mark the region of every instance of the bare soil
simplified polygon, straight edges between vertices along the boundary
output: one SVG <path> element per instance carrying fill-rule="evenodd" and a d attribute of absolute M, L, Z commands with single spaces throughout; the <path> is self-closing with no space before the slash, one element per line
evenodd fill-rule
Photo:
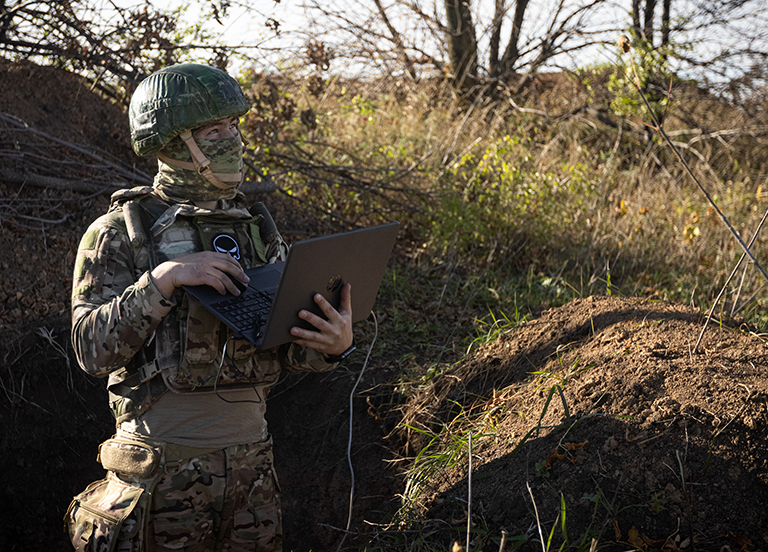
<path fill-rule="evenodd" d="M 355 497 L 349 545 L 362 545 L 378 523 L 385 523 L 397 507 L 404 484 L 388 460 L 417 453 L 426 442 L 421 434 L 397 433 L 402 439 L 384 439 L 398 418 L 430 430 L 453 419 L 461 409 L 486 425 L 474 435 L 471 509 L 477 549 L 496 550 L 502 529 L 523 549 L 538 549 L 538 527 L 547 532 L 557 523 L 554 541 L 563 541 L 562 513 L 571 546 L 594 537 L 607 549 L 752 551 L 768 547 L 768 388 L 768 348 L 764 338 L 747 327 L 711 326 L 698 352 L 691 352 L 703 322 L 698 312 L 685 306 L 638 299 L 592 297 L 549 310 L 451 368 L 388 416 L 385 408 L 395 394 L 385 386 L 396 376 L 391 358 L 374 358 L 354 398 L 352 459 L 355 470 Z M 74 363 L 69 340 L 69 299 L 72 265 L 79 237 L 90 222 L 107 208 L 107 197 L 0 181 L 0 425 L 0 474 L 0 551 L 70 550 L 60 522 L 72 496 L 105 473 L 95 461 L 97 446 L 114 430 L 102 382 L 85 376 Z M 330 374 L 286 377 L 271 392 L 268 411 L 284 505 L 286 551 L 336 550 L 347 521 L 350 478 L 346 459 L 350 394 L 364 357 L 358 354 L 349 365 Z M 96 145 L 129 167 L 136 162 L 128 141 L 124 111 L 98 98 L 65 72 L 28 65 L 0 64 L 0 110 L 67 141 Z M 446 542 L 464 539 L 468 502 L 467 457 L 424 488 L 415 504 L 422 519 L 413 529 Z M 334 229 L 282 195 L 253 196 L 253 200 L 265 201 L 289 240 Z M 25 162 L 6 156 L 13 143 L 0 123 L 0 169 Z M 51 163 L 63 176 L 88 169 L 62 165 L 51 145 Z M 364 322 L 357 330 L 360 344 L 370 341 L 371 326 Z M 408 352 L 405 342 L 392 354 Z"/>
<path fill-rule="evenodd" d="M 548 311 L 487 346 L 442 377 L 413 402 L 412 418 L 428 428 L 431 417 L 450 420 L 458 405 L 481 422 L 475 429 L 472 483 L 473 522 L 478 530 L 489 527 L 496 543 L 502 529 L 531 547 L 541 525 L 547 537 L 555 524 L 554 542 L 563 542 L 562 517 L 572 546 L 586 536 L 586 546 L 596 537 L 602 546 L 619 549 L 756 550 L 768 545 L 768 395 L 766 338 L 745 327 L 735 329 L 711 324 L 696 354 L 692 352 L 703 323 L 699 313 L 687 306 L 640 299 L 588 297 Z M 425 519 L 466 528 L 468 494 L 467 461 L 445 471 L 437 483 L 425 489 L 420 502 Z"/>

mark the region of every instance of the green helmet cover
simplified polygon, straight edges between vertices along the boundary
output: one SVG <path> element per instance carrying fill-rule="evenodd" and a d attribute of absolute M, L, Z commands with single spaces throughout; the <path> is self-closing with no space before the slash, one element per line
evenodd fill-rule
<path fill-rule="evenodd" d="M 182 133 L 226 118 L 242 116 L 251 108 L 236 80 L 225 72 L 216 68 L 197 64 L 187 63 L 164 68 L 154 73 L 141 82 L 132 97 L 129 109 L 129 116 L 132 146 L 136 154 L 144 156 L 158 152 L 172 139 Z"/>

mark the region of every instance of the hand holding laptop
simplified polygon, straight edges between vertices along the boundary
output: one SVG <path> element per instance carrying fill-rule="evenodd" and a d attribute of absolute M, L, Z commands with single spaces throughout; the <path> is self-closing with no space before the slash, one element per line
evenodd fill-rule
<path fill-rule="evenodd" d="M 353 339 L 352 329 L 351 284 L 346 284 L 342 288 L 338 312 L 320 293 L 314 295 L 314 300 L 323 312 L 325 319 L 306 310 L 302 310 L 297 314 L 300 318 L 313 325 L 319 331 L 313 331 L 297 327 L 291 328 L 291 334 L 297 337 L 296 343 L 316 350 L 327 355 L 339 355 L 345 351 L 351 346 Z"/>

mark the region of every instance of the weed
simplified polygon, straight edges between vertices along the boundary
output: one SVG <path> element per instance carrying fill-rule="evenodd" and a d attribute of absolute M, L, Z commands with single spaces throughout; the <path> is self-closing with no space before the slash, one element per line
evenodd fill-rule
<path fill-rule="evenodd" d="M 549 478 L 550 474 L 550 464 L 547 460 L 543 460 L 536 463 L 535 466 L 536 476 L 544 478 Z"/>
<path fill-rule="evenodd" d="M 516 304 L 515 305 L 514 314 L 512 318 L 508 317 L 502 310 L 497 317 L 492 310 L 489 314 L 490 321 L 483 319 L 476 319 L 479 334 L 476 338 L 472 340 L 465 353 L 469 354 L 472 350 L 485 345 L 497 339 L 502 335 L 515 329 L 522 323 L 527 320 L 527 316 L 521 314 Z"/>
<path fill-rule="evenodd" d="M 655 515 L 666 509 L 665 505 L 667 501 L 665 498 L 660 498 L 657 493 L 654 493 L 653 497 L 649 503 L 648 506 L 651 512 Z"/>

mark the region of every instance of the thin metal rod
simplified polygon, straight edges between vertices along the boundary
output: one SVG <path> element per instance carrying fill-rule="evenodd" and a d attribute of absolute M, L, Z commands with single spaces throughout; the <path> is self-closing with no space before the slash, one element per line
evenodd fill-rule
<path fill-rule="evenodd" d="M 737 310 L 736 308 L 739 302 L 746 277 L 747 272 L 748 268 L 748 264 L 743 267 L 742 275 L 733 301 L 731 309 L 730 316 L 734 317 Z"/>
<path fill-rule="evenodd" d="M 470 430 L 469 436 L 468 483 L 468 497 L 467 520 L 466 552 L 470 552 L 471 521 L 472 511 L 471 513 L 472 503 L 472 468 L 473 470 L 472 461 L 473 452 L 472 439 L 472 433 Z"/>
<path fill-rule="evenodd" d="M 654 130 L 658 131 L 682 164 L 688 174 L 692 178 L 719 216 L 738 242 L 746 254 L 768 282 L 768 273 L 757 260 L 736 230 L 731 224 L 726 216 L 720 209 L 707 191 L 696 177 L 687 163 L 666 133 L 653 111 L 639 85 L 639 78 L 635 69 L 635 76 L 638 82 L 630 81 L 640 96 L 650 115 L 655 126 Z M 631 62 L 634 70 L 634 61 Z"/>
<path fill-rule="evenodd" d="M 719 301 L 726 290 L 729 284 L 735 275 L 746 256 L 746 252 L 741 254 L 741 256 L 715 300 L 712 306 L 709 310 L 705 321 L 692 352 L 695 354 L 700 344 L 706 329 L 709 323 Z M 763 225 L 768 217 L 768 209 L 764 214 L 757 228 L 753 234 L 748 247 L 752 247 Z"/>

